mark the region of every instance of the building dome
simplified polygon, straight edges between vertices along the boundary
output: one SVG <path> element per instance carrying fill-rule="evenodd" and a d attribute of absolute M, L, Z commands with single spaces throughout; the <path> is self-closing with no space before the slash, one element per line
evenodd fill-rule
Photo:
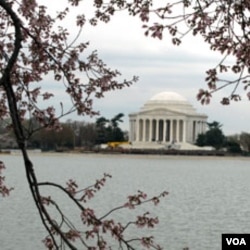
<path fill-rule="evenodd" d="M 181 102 L 185 101 L 185 102 L 187 101 L 184 97 L 179 94 L 175 92 L 170 92 L 164 91 L 166 92 L 162 92 L 155 95 L 151 98 L 149 99 L 152 101 L 158 101 L 162 102 L 169 101 L 174 101 L 176 102 L 181 101 Z"/>
<path fill-rule="evenodd" d="M 187 113 L 191 114 L 192 113 L 196 113 L 195 109 L 193 107 L 186 98 L 179 94 L 175 92 L 164 91 L 166 92 L 161 92 L 155 95 L 148 100 L 141 109 L 142 110 L 149 110 L 162 109 L 162 108 L 166 109 L 183 113 Z"/>

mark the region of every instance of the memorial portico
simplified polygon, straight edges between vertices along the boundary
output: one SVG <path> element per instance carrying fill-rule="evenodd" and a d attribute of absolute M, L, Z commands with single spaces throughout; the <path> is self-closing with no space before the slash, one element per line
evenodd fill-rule
<path fill-rule="evenodd" d="M 148 143 L 146 142 L 187 143 L 195 143 L 198 135 L 206 132 L 207 115 L 199 114 L 185 98 L 174 92 L 163 92 L 154 96 L 148 101 L 144 105 L 139 112 L 130 114 L 129 116 L 130 122 L 130 142 L 141 142 Z"/>

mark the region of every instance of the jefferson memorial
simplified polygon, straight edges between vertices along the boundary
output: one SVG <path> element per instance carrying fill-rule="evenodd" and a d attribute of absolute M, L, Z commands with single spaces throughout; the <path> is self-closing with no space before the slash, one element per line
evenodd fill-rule
<path fill-rule="evenodd" d="M 129 121 L 130 125 L 129 134 L 129 139 L 133 147 L 146 148 L 152 148 L 175 145 L 182 149 L 191 149 L 197 148 L 193 145 L 196 141 L 198 135 L 206 132 L 207 115 L 198 113 L 196 111 L 186 98 L 175 92 L 162 92 L 155 95 L 146 102 L 139 112 L 129 114 Z"/>

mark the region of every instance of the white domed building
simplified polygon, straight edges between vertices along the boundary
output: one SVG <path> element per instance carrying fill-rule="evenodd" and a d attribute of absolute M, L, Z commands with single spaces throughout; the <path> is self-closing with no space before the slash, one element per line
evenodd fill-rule
<path fill-rule="evenodd" d="M 155 95 L 145 103 L 139 112 L 129 114 L 130 130 L 129 139 L 133 146 L 143 148 L 152 148 L 169 145 L 178 145 L 179 148 L 184 149 L 191 149 L 199 134 L 206 132 L 207 115 L 203 114 L 197 113 L 191 104 L 187 100 L 187 99 L 175 92 L 162 92 Z"/>

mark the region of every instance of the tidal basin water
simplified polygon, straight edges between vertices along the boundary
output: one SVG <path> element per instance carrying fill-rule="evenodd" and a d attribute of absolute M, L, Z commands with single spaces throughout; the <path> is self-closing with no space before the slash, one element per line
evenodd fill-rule
<path fill-rule="evenodd" d="M 95 206 L 97 213 L 101 214 L 116 206 L 123 204 L 129 194 L 135 194 L 139 189 L 150 195 L 155 195 L 165 190 L 169 192 L 168 197 L 161 201 L 158 206 L 146 206 L 137 210 L 122 211 L 115 214 L 117 219 L 133 220 L 134 217 L 142 212 L 149 211 L 154 215 L 159 217 L 160 223 L 150 234 L 154 234 L 157 241 L 167 250 L 182 250 L 185 246 L 192 250 L 221 250 L 221 233 L 250 233 L 250 158 L 163 156 L 115 155 L 83 154 L 32 154 L 31 158 L 34 163 L 39 181 L 47 180 L 54 181 L 64 184 L 69 178 L 76 180 L 80 186 L 86 187 L 100 177 L 104 172 L 109 173 L 113 176 L 106 185 L 87 206 Z M 18 155 L 0 155 L 0 160 L 4 162 L 8 169 L 4 173 L 8 185 L 16 187 L 9 198 L 0 198 L 0 250 L 31 250 L 44 249 L 41 240 L 46 234 L 42 226 L 25 179 L 22 157 Z M 76 213 L 70 207 L 67 201 L 62 206 L 70 213 Z M 53 191 L 55 197 L 60 195 Z"/>

